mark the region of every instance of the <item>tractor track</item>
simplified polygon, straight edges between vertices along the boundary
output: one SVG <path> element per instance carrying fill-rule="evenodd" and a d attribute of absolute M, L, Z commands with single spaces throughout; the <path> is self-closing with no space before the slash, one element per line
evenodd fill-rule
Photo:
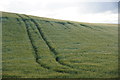
<path fill-rule="evenodd" d="M 72 68 L 74 68 L 70 66 L 61 62 L 60 61 L 59 57 L 57 56 L 58 52 L 52 47 L 45 36 L 43 32 L 39 26 L 39 24 L 33 19 L 26 15 L 25 16 L 27 17 L 34 23 L 40 34 L 42 38 L 47 45 L 49 49 L 55 56 L 55 58 L 56 62 L 57 62 L 61 65 L 66 66 Z"/>
<path fill-rule="evenodd" d="M 37 63 L 42 67 L 46 69 L 49 69 L 49 67 L 45 66 L 38 61 L 39 59 L 38 55 L 38 51 L 36 47 L 33 42 L 33 40 L 31 36 L 31 34 L 28 28 L 29 26 L 26 22 L 26 20 L 21 16 L 17 14 L 16 15 L 20 17 L 24 23 L 26 27 L 27 33 L 28 36 L 33 49 L 34 53 L 35 53 L 35 57 L 36 63 Z"/>
<path fill-rule="evenodd" d="M 27 33 L 31 44 L 34 52 L 35 54 L 35 59 L 36 63 L 37 63 L 42 67 L 46 69 L 54 71 L 60 73 L 65 73 L 74 74 L 78 74 L 78 72 L 76 71 L 66 71 L 60 70 L 50 69 L 50 67 L 48 66 L 44 66 L 46 65 L 42 64 L 39 62 L 40 58 L 38 55 L 38 50 L 34 44 L 33 41 L 33 39 L 29 30 L 28 27 L 30 27 L 30 25 L 27 25 L 29 24 L 25 21 L 29 20 L 34 23 L 40 34 L 42 38 L 47 45 L 49 49 L 56 57 L 55 56 L 56 63 L 57 61 L 60 65 L 65 66 L 72 68 L 74 68 L 72 66 L 62 63 L 59 61 L 59 57 L 56 55 L 58 54 L 54 48 L 52 48 L 52 47 L 46 39 L 46 38 L 43 33 L 41 29 L 40 27 L 39 29 L 39 26 L 36 21 L 35 21 L 28 16 L 26 15 L 24 15 L 28 17 L 31 19 L 25 19 L 21 16 L 19 14 L 15 14 L 20 17 L 24 23 L 26 27 Z"/>

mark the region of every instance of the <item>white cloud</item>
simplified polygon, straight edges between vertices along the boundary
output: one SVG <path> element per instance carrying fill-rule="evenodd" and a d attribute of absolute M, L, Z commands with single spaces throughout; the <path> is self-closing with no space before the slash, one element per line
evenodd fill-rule
<path fill-rule="evenodd" d="M 117 23 L 118 19 L 117 20 L 118 16 L 117 14 L 112 12 L 113 11 L 107 11 L 96 13 L 89 13 L 92 11 L 88 8 L 90 7 L 83 4 L 77 4 L 80 2 L 99 2 L 97 1 L 101 2 L 104 1 L 108 2 L 119 1 L 117 0 L 1 0 L 0 5 L 0 10 L 3 11 L 19 13 L 27 14 L 32 15 L 43 17 L 47 17 L 51 18 L 67 20 L 76 21 L 84 22 L 101 23 Z"/>
<path fill-rule="evenodd" d="M 76 21 L 83 22 L 98 23 L 118 23 L 118 14 L 116 13 L 112 13 L 112 11 L 108 11 L 99 13 L 84 13 L 84 8 L 82 12 L 82 8 L 80 13 L 79 9 L 81 8 L 77 7 L 68 7 L 66 8 L 65 8 L 57 10 L 51 12 L 51 11 L 44 10 L 40 10 L 31 12 L 28 12 L 27 14 L 39 16 L 44 17 L 54 18 L 57 19 L 67 20 Z"/>
<path fill-rule="evenodd" d="M 78 21 L 86 22 L 95 23 L 118 23 L 118 14 L 116 13 L 112 13 L 111 11 L 108 11 L 100 13 L 88 14 L 84 14 L 86 15 L 82 14 L 83 15 L 79 16 L 81 18 L 75 21 Z"/>
<path fill-rule="evenodd" d="M 0 3 L 0 11 L 5 11 L 6 9 L 6 7 L 10 2 L 6 0 L 1 0 Z"/>

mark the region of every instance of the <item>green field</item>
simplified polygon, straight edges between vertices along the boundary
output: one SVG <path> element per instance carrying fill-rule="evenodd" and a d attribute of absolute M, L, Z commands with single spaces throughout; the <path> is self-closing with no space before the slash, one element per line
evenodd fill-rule
<path fill-rule="evenodd" d="M 5 78 L 15 77 L 18 78 L 114 78 L 118 77 L 118 28 L 117 24 L 113 24 L 87 23 L 59 20 L 46 18 L 27 15 L 21 14 L 2 12 L 2 17 L 0 17 L 2 20 L 2 63 L 3 69 L 2 77 Z"/>

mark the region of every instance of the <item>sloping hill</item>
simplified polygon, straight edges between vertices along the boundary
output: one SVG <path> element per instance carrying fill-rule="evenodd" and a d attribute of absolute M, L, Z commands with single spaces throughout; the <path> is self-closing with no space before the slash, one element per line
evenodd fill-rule
<path fill-rule="evenodd" d="M 7 77 L 28 78 L 113 78 L 118 76 L 118 53 L 117 46 L 118 42 L 117 29 L 117 25 L 113 24 L 96 24 L 84 23 L 69 21 L 60 20 L 45 18 L 32 16 L 28 15 L 12 13 L 2 12 L 2 27 L 3 39 L 2 43 L 3 53 L 2 51 L 3 57 L 3 75 L 2 73 L 3 78 Z"/>

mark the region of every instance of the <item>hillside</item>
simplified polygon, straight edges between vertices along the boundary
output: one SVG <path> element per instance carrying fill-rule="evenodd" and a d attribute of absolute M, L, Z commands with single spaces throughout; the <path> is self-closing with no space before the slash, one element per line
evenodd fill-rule
<path fill-rule="evenodd" d="M 24 78 L 113 78 L 118 77 L 118 51 L 117 47 L 118 41 L 118 28 L 116 24 L 101 24 L 85 23 L 69 21 L 52 19 L 46 18 L 27 15 L 21 14 L 2 12 L 2 18 L 1 16 L 2 22 L 2 54 L 3 58 L 2 62 L 3 68 L 3 72 L 2 74 L 3 78 L 7 77 L 7 78 L 11 77 Z"/>

